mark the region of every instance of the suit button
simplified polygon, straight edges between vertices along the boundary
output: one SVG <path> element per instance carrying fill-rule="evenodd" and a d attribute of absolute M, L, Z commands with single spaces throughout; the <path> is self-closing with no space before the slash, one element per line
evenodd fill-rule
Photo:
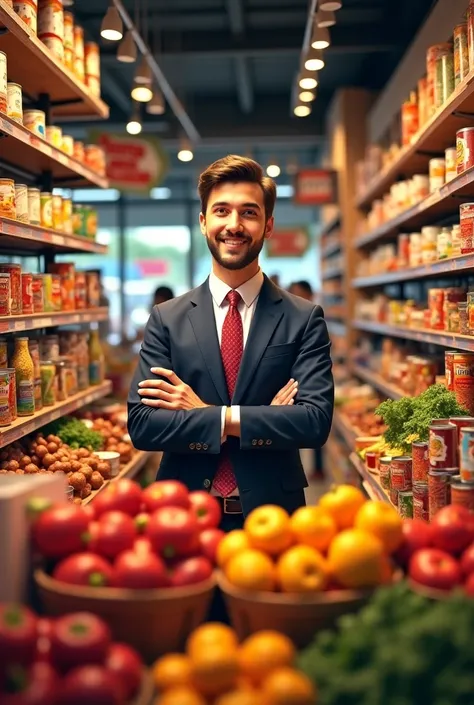
<path fill-rule="evenodd" d="M 252 445 L 255 446 L 257 445 L 257 440 L 255 439 L 252 440 Z"/>
<path fill-rule="evenodd" d="M 207 489 L 211 487 L 211 481 L 209 479 L 205 479 L 203 482 L 203 487 Z"/>
<path fill-rule="evenodd" d="M 268 446 L 272 444 L 272 440 L 268 439 L 266 441 L 266 445 Z"/>
<path fill-rule="evenodd" d="M 206 451 L 207 449 L 208 451 L 208 444 L 204 443 L 202 446 L 202 449 Z"/>
<path fill-rule="evenodd" d="M 263 445 L 264 441 L 261 439 L 258 440 L 258 445 L 261 446 Z"/>
<path fill-rule="evenodd" d="M 202 449 L 202 445 L 201 443 L 197 443 L 196 446 L 196 450 L 198 450 L 198 451 Z"/>
<path fill-rule="evenodd" d="M 189 449 L 193 450 L 195 449 L 195 445 L 194 443 L 190 443 L 189 445 Z"/>

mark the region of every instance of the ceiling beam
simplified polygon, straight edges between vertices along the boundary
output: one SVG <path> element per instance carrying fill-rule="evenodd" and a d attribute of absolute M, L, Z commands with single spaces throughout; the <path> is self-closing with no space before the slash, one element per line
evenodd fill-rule
<path fill-rule="evenodd" d="M 254 98 L 249 64 L 249 60 L 245 57 L 241 56 L 234 57 L 234 66 L 238 99 L 240 108 L 242 112 L 248 114 L 252 112 L 254 103 Z M 244 40 L 245 26 L 244 12 L 242 0 L 226 0 L 226 6 L 232 35 L 242 41 Z"/>

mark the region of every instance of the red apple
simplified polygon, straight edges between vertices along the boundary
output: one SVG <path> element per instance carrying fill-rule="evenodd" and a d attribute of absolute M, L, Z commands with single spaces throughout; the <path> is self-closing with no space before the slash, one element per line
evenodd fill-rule
<path fill-rule="evenodd" d="M 456 555 L 459 554 L 473 542 L 474 538 L 474 517 L 465 506 L 453 505 L 448 505 L 440 510 L 435 516 L 431 524 L 433 528 L 433 546 L 440 549 Z"/>
<path fill-rule="evenodd" d="M 200 530 L 218 527 L 222 517 L 222 513 L 220 505 L 217 499 L 212 495 L 205 491 L 200 490 L 189 493 L 189 498 L 191 505 L 191 511 L 196 517 Z"/>
<path fill-rule="evenodd" d="M 411 558 L 409 565 L 409 575 L 412 580 L 419 584 L 441 590 L 451 590 L 462 581 L 461 569 L 459 563 L 448 553 L 435 548 L 427 548 L 416 551 Z"/>
<path fill-rule="evenodd" d="M 403 541 L 401 545 L 397 550 L 394 557 L 397 562 L 405 569 L 407 568 L 411 557 L 417 550 L 429 547 L 433 545 L 433 529 L 431 525 L 419 519 L 404 519 L 402 528 L 403 530 Z"/>
<path fill-rule="evenodd" d="M 201 532 L 199 536 L 199 541 L 201 553 L 214 564 L 216 563 L 216 556 L 217 548 L 220 542 L 225 535 L 225 533 L 220 529 L 214 528 L 210 528 Z"/>
<path fill-rule="evenodd" d="M 162 557 L 168 559 L 188 555 L 195 545 L 197 537 L 199 531 L 196 518 L 190 512 L 178 507 L 162 507 L 151 515 L 147 525 L 145 534 L 149 539 L 155 552 Z"/>
<path fill-rule="evenodd" d="M 174 587 L 188 585 L 201 582 L 207 579 L 212 575 L 213 569 L 211 562 L 203 556 L 184 559 L 175 565 L 171 575 L 171 585 Z"/>
<path fill-rule="evenodd" d="M 151 513 L 163 507 L 180 507 L 184 509 L 188 509 L 190 505 L 188 488 L 182 483 L 174 480 L 165 480 L 155 482 L 148 486 L 142 493 L 143 504 L 145 512 Z"/>
<path fill-rule="evenodd" d="M 471 573 L 467 580 L 466 581 L 464 586 L 466 594 L 473 598 L 474 598 L 474 573 Z"/>
<path fill-rule="evenodd" d="M 474 543 L 472 543 L 463 553 L 460 560 L 461 569 L 463 573 L 463 575 L 467 577 L 474 573 Z"/>
<path fill-rule="evenodd" d="M 131 550 L 126 551 L 119 555 L 114 564 L 114 586 L 131 589 L 150 589 L 166 587 L 169 585 L 169 580 L 166 565 L 159 557 L 152 553 L 138 553 Z"/>

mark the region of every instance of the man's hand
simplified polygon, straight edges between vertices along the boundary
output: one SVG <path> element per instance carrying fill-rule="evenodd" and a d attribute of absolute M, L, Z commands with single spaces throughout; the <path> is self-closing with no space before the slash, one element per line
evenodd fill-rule
<path fill-rule="evenodd" d="M 155 379 L 145 380 L 139 383 L 139 395 L 147 398 L 142 398 L 142 403 L 150 407 L 171 410 L 190 410 L 196 408 L 203 408 L 209 406 L 200 399 L 190 386 L 184 383 L 173 371 L 163 368 L 158 367 L 150 369 L 152 373 L 163 377 L 170 381 Z"/>
<path fill-rule="evenodd" d="M 291 378 L 288 383 L 276 394 L 270 405 L 292 405 L 298 390 L 298 382 Z"/>

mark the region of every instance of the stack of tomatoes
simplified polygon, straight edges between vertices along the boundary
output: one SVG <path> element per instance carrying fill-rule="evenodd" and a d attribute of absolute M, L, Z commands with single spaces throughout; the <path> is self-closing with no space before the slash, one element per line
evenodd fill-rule
<path fill-rule="evenodd" d="M 65 615 L 54 620 L 39 618 L 28 608 L 12 604 L 0 604 L 0 704 L 5 705 L 81 705 L 85 703 L 105 705 L 124 705 L 137 695 L 143 678 L 144 667 L 140 657 L 135 650 L 125 644 L 113 642 L 107 625 L 95 615 L 85 612 Z"/>
<path fill-rule="evenodd" d="M 94 587 L 117 587 L 133 589 L 147 589 L 182 586 L 205 581 L 213 572 L 216 548 L 224 534 L 218 528 L 221 517 L 220 506 L 214 497 L 203 491 L 189 492 L 182 483 L 175 481 L 155 482 L 144 490 L 136 483 L 125 478 L 109 485 L 86 507 L 71 505 L 56 506 L 42 511 L 32 525 L 33 544 L 45 558 L 54 560 L 52 572 L 54 578 L 65 583 Z"/>

